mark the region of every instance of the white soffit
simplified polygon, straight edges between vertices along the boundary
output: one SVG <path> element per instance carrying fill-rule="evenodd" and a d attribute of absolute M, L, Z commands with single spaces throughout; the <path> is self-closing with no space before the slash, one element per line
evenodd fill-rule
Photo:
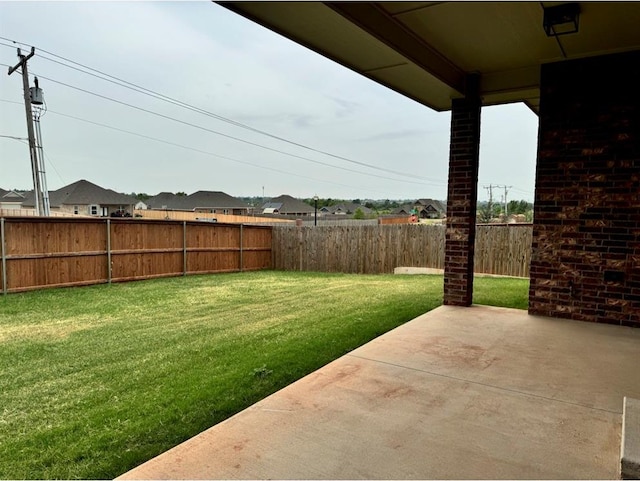
<path fill-rule="evenodd" d="M 539 104 L 539 77 L 541 64 L 571 59 L 640 49 L 640 2 L 580 2 L 579 32 L 554 38 L 547 36 L 543 28 L 543 6 L 552 6 L 566 2 L 327 2 L 220 2 L 226 7 L 371 79 L 436 110 L 449 110 L 452 98 L 463 97 L 466 74 L 480 73 L 480 88 L 484 106 L 523 101 L 536 111 Z"/>

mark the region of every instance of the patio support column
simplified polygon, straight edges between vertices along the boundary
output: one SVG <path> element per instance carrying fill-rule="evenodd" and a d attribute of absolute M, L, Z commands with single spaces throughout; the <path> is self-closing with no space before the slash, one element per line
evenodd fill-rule
<path fill-rule="evenodd" d="M 449 305 L 468 306 L 472 304 L 477 192 L 479 156 L 481 101 L 478 88 L 479 75 L 469 75 L 466 80 L 466 98 L 452 100 L 450 149 L 445 246 L 444 287 L 444 304 Z"/>

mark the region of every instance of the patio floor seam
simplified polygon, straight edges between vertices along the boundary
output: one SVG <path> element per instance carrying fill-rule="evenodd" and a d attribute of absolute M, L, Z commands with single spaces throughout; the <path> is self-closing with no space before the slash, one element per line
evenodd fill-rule
<path fill-rule="evenodd" d="M 580 407 L 596 411 L 622 415 L 622 411 L 613 410 L 585 405 L 580 403 L 544 396 L 537 394 L 502 387 L 491 384 L 480 382 L 440 373 L 435 372 L 413 367 L 396 364 L 391 362 L 374 359 L 350 353 L 345 356 L 347 356 L 400 368 L 440 377 L 490 388 L 497 390 L 518 394 L 544 400 L 557 402 Z"/>

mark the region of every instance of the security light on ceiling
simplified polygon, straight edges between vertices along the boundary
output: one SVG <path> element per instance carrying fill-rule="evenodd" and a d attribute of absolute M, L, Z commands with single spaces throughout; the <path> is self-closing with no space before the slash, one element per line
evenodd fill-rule
<path fill-rule="evenodd" d="M 578 32 L 579 26 L 580 5 L 577 3 L 569 3 L 550 7 L 544 7 L 544 12 L 543 25 L 547 36 L 556 36 L 574 33 Z"/>

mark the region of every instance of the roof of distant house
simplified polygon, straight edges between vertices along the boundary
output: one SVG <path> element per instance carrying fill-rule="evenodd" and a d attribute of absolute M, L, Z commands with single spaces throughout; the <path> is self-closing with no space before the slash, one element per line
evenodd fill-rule
<path fill-rule="evenodd" d="M 410 215 L 414 207 L 412 204 L 405 204 L 405 205 L 397 207 L 391 211 L 391 214 L 408 215 Z"/>
<path fill-rule="evenodd" d="M 149 209 L 178 209 L 179 204 L 183 196 L 177 196 L 170 192 L 163 192 L 151 197 L 145 202 Z"/>
<path fill-rule="evenodd" d="M 415 204 L 419 204 L 427 208 L 430 204 L 431 205 L 437 210 L 440 212 L 445 212 L 446 208 L 446 207 L 443 202 L 439 201 L 440 200 L 428 199 L 418 199 Z"/>
<path fill-rule="evenodd" d="M 366 215 L 371 214 L 373 211 L 365 206 L 360 204 L 352 203 L 343 203 L 330 206 L 323 207 L 321 210 L 328 213 L 333 214 L 337 212 L 342 212 L 348 214 L 353 214 L 359 209 Z"/>
<path fill-rule="evenodd" d="M 23 200 L 25 197 L 24 193 L 19 192 L 12 190 L 7 190 L 0 188 L 0 199 L 4 200 L 5 201 L 14 201 L 18 202 Z"/>
<path fill-rule="evenodd" d="M 53 191 L 49 191 L 49 202 L 50 206 L 55 207 L 62 205 L 89 205 L 93 204 L 104 205 L 134 205 L 138 202 L 134 197 L 116 192 L 110 189 L 106 189 L 83 179 Z M 25 195 L 25 200 L 22 205 L 25 206 L 35 206 L 33 191 Z"/>
<path fill-rule="evenodd" d="M 315 212 L 315 208 L 303 202 L 288 195 L 281 195 L 277 197 L 272 198 L 270 202 L 263 205 L 262 209 L 268 208 L 266 204 L 272 204 L 277 203 L 281 204 L 278 209 L 281 214 L 310 214 Z"/>
<path fill-rule="evenodd" d="M 217 208 L 240 209 L 246 209 L 250 208 L 249 204 L 220 191 L 204 191 L 200 190 L 184 198 L 185 205 L 195 208 Z"/>
<path fill-rule="evenodd" d="M 248 204 L 221 191 L 203 191 L 201 190 L 187 196 L 174 194 L 169 192 L 162 192 L 146 201 L 147 206 L 152 209 L 187 210 L 192 211 L 196 209 L 247 209 L 251 207 Z"/>
<path fill-rule="evenodd" d="M 261 207 L 264 209 L 279 209 L 281 208 L 283 204 L 279 202 L 267 202 Z"/>

